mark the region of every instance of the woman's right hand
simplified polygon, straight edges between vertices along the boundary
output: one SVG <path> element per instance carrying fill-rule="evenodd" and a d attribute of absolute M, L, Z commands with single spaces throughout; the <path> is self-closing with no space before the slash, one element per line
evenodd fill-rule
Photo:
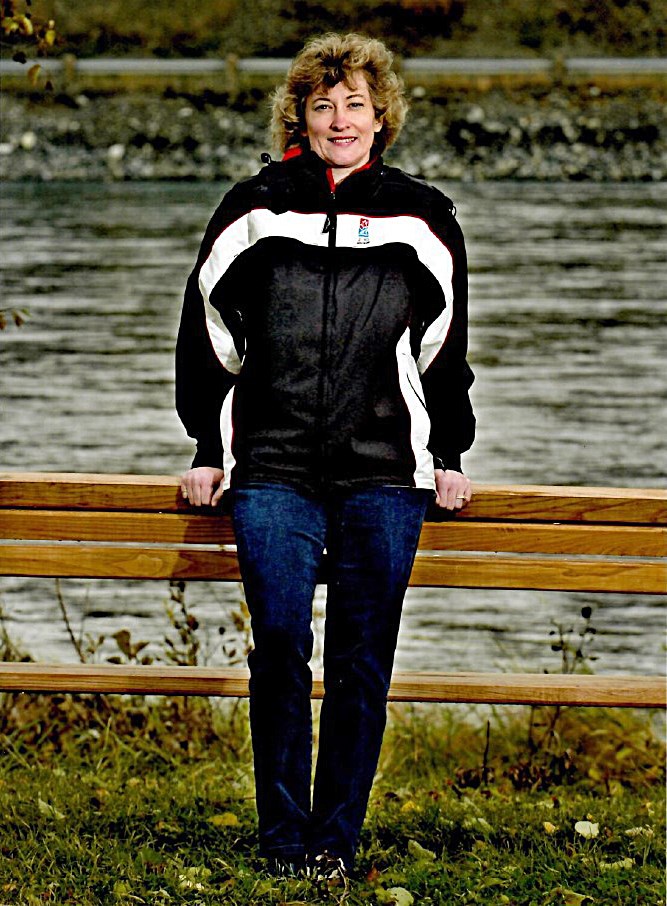
<path fill-rule="evenodd" d="M 211 467 L 197 467 L 187 471 L 181 478 L 181 491 L 184 499 L 194 506 L 208 505 L 216 506 L 221 498 L 223 490 L 222 485 L 224 474 L 222 469 Z"/>

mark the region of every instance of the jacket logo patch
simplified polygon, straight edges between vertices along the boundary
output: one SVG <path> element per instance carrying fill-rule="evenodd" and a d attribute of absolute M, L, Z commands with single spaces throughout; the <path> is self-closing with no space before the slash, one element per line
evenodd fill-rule
<path fill-rule="evenodd" d="M 357 245 L 365 245 L 370 244 L 369 227 L 369 218 L 361 217 L 360 219 L 358 232 Z"/>

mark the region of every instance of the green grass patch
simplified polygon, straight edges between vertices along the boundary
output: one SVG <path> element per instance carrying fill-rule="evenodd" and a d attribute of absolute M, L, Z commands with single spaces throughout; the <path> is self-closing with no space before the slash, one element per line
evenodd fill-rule
<path fill-rule="evenodd" d="M 257 857 L 251 756 L 245 703 L 211 705 L 207 700 L 5 695 L 0 712 L 0 904 L 119 904 L 295 904 L 299 903 L 398 904 L 654 904 L 664 903 L 664 749 L 647 715 L 595 709 L 504 709 L 493 714 L 489 722 L 461 707 L 393 705 L 383 755 L 350 889 L 319 886 L 308 880 L 275 880 Z"/>

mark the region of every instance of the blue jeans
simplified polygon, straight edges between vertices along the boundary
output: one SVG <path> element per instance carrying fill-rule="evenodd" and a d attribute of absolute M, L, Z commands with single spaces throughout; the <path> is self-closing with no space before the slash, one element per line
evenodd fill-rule
<path fill-rule="evenodd" d="M 427 503 L 433 497 L 430 491 L 400 487 L 375 487 L 352 491 L 333 491 L 316 497 L 291 486 L 274 483 L 252 483 L 232 493 L 232 511 L 242 577 L 252 622 L 254 649 L 250 655 L 250 713 L 261 855 L 296 861 L 327 850 L 352 865 L 379 756 L 386 719 L 386 705 L 402 607 Z M 312 720 L 311 709 L 312 601 L 325 547 L 327 554 L 328 581 L 324 649 L 325 694 L 320 717 L 319 749 L 311 805 Z"/>

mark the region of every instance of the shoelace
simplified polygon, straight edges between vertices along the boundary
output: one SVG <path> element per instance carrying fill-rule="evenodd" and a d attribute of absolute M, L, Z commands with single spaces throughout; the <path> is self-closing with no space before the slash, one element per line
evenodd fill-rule
<path fill-rule="evenodd" d="M 337 880 L 342 881 L 347 887 L 347 869 L 342 859 L 326 852 L 320 854 L 312 860 L 307 869 L 307 875 L 316 881 L 321 882 Z"/>

